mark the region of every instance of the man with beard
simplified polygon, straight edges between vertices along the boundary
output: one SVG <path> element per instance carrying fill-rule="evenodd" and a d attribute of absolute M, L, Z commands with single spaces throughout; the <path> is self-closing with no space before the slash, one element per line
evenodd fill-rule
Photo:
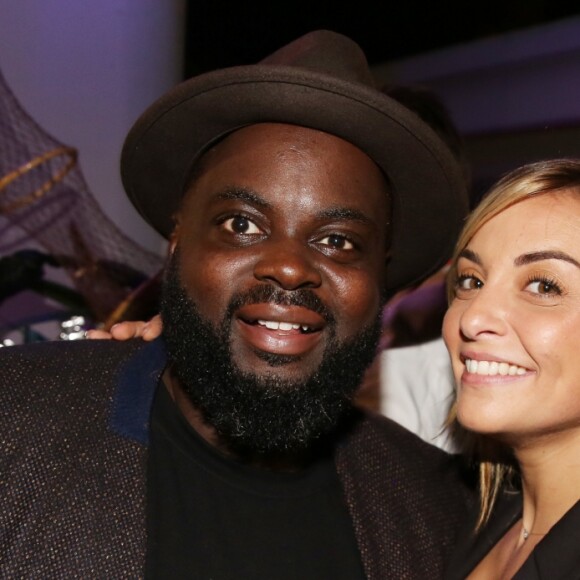
<path fill-rule="evenodd" d="M 372 87 L 370 71 L 360 48 L 342 35 L 320 30 L 304 36 L 255 65 L 215 71 L 186 81 L 155 102 L 132 127 L 122 155 L 122 182 L 142 217 L 171 240 L 161 308 L 165 328 L 163 340 L 152 343 L 93 341 L 3 349 L 2 428 L 0 546 L 3 575 L 10 577 L 290 578 L 439 578 L 469 495 L 454 460 L 387 420 L 355 412 L 350 401 L 377 348 L 380 309 L 390 293 L 434 271 L 447 257 L 467 204 L 459 168 L 443 144 L 417 117 Z"/>

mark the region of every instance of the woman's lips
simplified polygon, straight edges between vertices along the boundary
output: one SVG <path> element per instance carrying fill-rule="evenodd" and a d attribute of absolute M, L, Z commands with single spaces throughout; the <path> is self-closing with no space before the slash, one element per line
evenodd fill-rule
<path fill-rule="evenodd" d="M 241 308 L 236 313 L 236 318 L 241 337 L 254 349 L 272 354 L 287 355 L 303 355 L 315 348 L 322 336 L 322 331 L 326 325 L 324 318 L 316 312 L 300 306 L 290 306 L 265 303 L 248 305 Z"/>

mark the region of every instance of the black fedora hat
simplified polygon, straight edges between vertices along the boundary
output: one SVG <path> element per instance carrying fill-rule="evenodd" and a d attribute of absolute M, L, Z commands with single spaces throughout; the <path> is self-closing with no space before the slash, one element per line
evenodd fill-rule
<path fill-rule="evenodd" d="M 375 88 L 372 76 L 363 52 L 351 39 L 331 31 L 320 30 L 309 33 L 277 51 L 257 64 L 223 69 L 196 76 L 176 86 L 147 109 L 134 125 L 125 141 L 121 162 L 123 184 L 131 201 L 145 220 L 164 236 L 168 236 L 173 228 L 173 216 L 179 207 L 184 181 L 193 160 L 224 135 L 251 124 L 267 122 L 287 123 L 324 131 L 350 142 L 368 154 L 387 175 L 393 192 L 392 255 L 387 278 L 389 292 L 421 280 L 442 265 L 449 257 L 467 209 L 467 196 L 460 168 L 452 155 L 436 134 L 413 113 Z"/>

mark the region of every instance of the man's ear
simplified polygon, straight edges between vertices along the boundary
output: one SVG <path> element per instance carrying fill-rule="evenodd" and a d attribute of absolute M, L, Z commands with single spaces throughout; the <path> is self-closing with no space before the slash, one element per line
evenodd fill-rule
<path fill-rule="evenodd" d="M 384 256 L 382 274 L 382 280 L 385 285 L 388 279 L 388 273 L 389 267 L 392 257 L 392 253 L 390 249 L 385 252 Z"/>
<path fill-rule="evenodd" d="M 384 252 L 384 266 L 385 270 L 387 269 L 390 262 L 392 258 L 392 253 L 390 249 Z"/>
<path fill-rule="evenodd" d="M 174 219 L 175 225 L 168 239 L 168 254 L 169 256 L 173 255 L 178 243 L 180 231 L 180 218 L 178 214 Z"/>
<path fill-rule="evenodd" d="M 386 290 L 387 283 L 388 279 L 388 270 L 389 264 L 392 258 L 392 254 L 390 250 L 385 252 L 384 257 L 382 268 L 380 281 L 381 283 L 381 290 L 383 306 L 385 305 L 387 301 L 391 298 L 391 293 Z"/>

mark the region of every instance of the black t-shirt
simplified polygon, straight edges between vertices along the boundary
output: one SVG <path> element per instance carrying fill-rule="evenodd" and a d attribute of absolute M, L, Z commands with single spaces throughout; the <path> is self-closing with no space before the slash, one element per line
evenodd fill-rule
<path fill-rule="evenodd" d="M 191 578 L 213 580 L 245 579 L 356 580 L 364 577 L 353 529 L 333 462 L 328 457 L 300 473 L 274 473 L 240 464 L 219 454 L 192 429 L 162 385 L 153 405 L 147 483 L 147 578 L 164 579 Z"/>

